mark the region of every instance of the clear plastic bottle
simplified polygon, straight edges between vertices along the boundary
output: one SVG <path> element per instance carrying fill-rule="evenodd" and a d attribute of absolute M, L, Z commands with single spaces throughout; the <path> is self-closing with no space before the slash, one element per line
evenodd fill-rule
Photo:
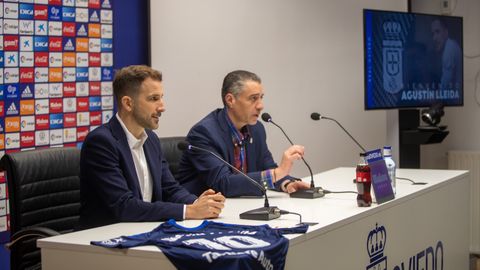
<path fill-rule="evenodd" d="M 389 177 L 391 181 L 392 187 L 394 194 L 396 194 L 396 165 L 392 157 L 392 151 L 391 146 L 384 146 L 383 150 L 383 154 L 384 160 L 385 161 Z"/>
<path fill-rule="evenodd" d="M 365 154 L 361 152 L 359 162 L 356 168 L 356 182 L 358 195 L 357 196 L 357 205 L 360 207 L 367 207 L 371 206 L 372 201 L 371 192 L 370 194 L 371 186 L 371 173 L 370 168 L 367 163 L 365 159 Z"/>

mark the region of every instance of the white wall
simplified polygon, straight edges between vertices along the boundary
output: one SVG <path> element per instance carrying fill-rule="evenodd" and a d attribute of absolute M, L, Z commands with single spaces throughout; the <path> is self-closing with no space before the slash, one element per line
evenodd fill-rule
<path fill-rule="evenodd" d="M 480 90 L 476 84 L 480 84 L 480 76 L 475 84 L 475 77 L 480 73 L 480 33 L 479 29 L 480 21 L 480 1 L 476 0 L 451 0 L 453 11 L 450 15 L 463 17 L 464 36 L 463 40 L 464 52 L 465 56 L 479 56 L 473 59 L 468 57 L 464 57 L 464 107 L 451 107 L 445 108 L 445 115 L 442 119 L 441 124 L 448 125 L 448 130 L 451 132 L 441 144 L 426 145 L 421 147 L 421 164 L 422 168 L 448 168 L 447 150 L 480 150 Z M 428 0 L 413 0 L 412 5 L 412 11 L 434 14 L 440 14 L 442 11 L 440 7 L 440 1 Z"/>
<path fill-rule="evenodd" d="M 310 0 L 152 0 L 151 7 L 152 66 L 163 71 L 167 110 L 162 117 L 158 133 L 162 136 L 185 135 L 191 126 L 212 110 L 221 106 L 220 90 L 223 78 L 229 72 L 236 69 L 245 69 L 255 72 L 262 78 L 265 90 L 265 111 L 270 113 L 275 121 L 285 129 L 294 142 L 307 146 L 306 157 L 315 173 L 340 166 L 355 166 L 360 149 L 332 122 L 315 122 L 309 119 L 310 113 L 316 111 L 337 119 L 367 148 L 381 147 L 386 143 L 386 111 L 364 111 L 363 106 L 363 56 L 363 40 L 362 9 L 369 8 L 405 11 L 407 7 L 406 1 L 392 0 L 342 0 L 332 1 Z M 269 145 L 275 159 L 279 160 L 288 143 L 279 130 L 266 123 Z M 301 177 L 307 174 L 306 168 L 300 163 L 295 166 L 294 173 Z"/>

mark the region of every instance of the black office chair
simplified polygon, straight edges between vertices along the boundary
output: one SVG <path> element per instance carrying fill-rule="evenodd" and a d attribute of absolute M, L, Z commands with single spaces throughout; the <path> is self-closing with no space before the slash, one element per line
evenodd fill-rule
<path fill-rule="evenodd" d="M 41 269 L 41 262 L 40 251 L 36 246 L 36 239 L 56 235 L 73 231 L 78 223 L 80 204 L 80 182 L 79 178 L 80 166 L 80 150 L 76 148 L 51 148 L 45 149 L 28 151 L 5 154 L 0 161 L 0 169 L 6 171 L 7 182 L 9 195 L 10 217 L 11 241 L 6 246 L 11 250 L 11 269 Z"/>
<path fill-rule="evenodd" d="M 183 152 L 178 148 L 178 143 L 186 140 L 186 137 L 178 136 L 174 136 L 176 137 L 161 137 L 160 139 L 162 151 L 169 165 L 170 170 L 173 176 L 177 179 L 179 165 L 181 157 Z"/>

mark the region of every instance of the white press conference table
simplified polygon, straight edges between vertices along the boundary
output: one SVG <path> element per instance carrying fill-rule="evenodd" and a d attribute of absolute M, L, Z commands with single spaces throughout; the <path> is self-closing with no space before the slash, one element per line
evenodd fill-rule
<path fill-rule="evenodd" d="M 369 208 L 361 208 L 356 206 L 356 194 L 330 194 L 318 199 L 292 199 L 286 194 L 275 192 L 268 192 L 270 203 L 284 210 L 300 213 L 305 222 L 318 222 L 318 225 L 311 226 L 306 234 L 286 235 L 291 240 L 286 262 L 286 269 L 372 269 L 381 270 L 426 269 L 469 269 L 469 251 L 470 183 L 468 171 L 397 169 L 397 176 L 409 178 L 418 182 L 427 182 L 427 185 L 413 185 L 407 181 L 397 180 L 397 194 L 395 199 L 379 205 L 375 203 Z M 104 240 L 123 235 L 130 235 L 150 231 L 161 223 L 149 222 L 147 223 L 122 223 L 41 239 L 36 243 L 41 249 L 43 269 L 110 269 L 114 270 L 127 269 L 176 269 L 156 246 L 144 246 L 125 250 L 111 249 L 90 245 L 91 240 Z M 263 206 L 263 198 L 229 198 L 221 215 L 216 221 L 220 222 L 242 224 L 268 224 L 273 227 L 282 227 L 293 226 L 300 221 L 297 215 L 284 215 L 277 219 L 268 221 L 239 220 L 239 213 Z M 338 168 L 314 175 L 316 185 L 332 191 L 357 190 L 352 181 L 355 176 L 355 168 Z M 371 255 L 370 249 L 383 234 L 386 239 L 380 252 Z M 183 226 L 192 227 L 202 223 L 198 219 L 179 222 Z M 303 179 L 308 182 L 309 176 Z"/>

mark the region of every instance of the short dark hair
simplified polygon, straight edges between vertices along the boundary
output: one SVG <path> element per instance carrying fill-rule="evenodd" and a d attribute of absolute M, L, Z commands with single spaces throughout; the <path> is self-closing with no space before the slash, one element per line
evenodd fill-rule
<path fill-rule="evenodd" d="M 162 73 L 150 67 L 143 65 L 132 65 L 123 68 L 117 71 L 114 78 L 113 85 L 113 91 L 119 106 L 123 96 L 127 96 L 134 97 L 139 93 L 140 88 L 142 84 L 146 79 L 150 78 L 156 81 L 162 81 Z"/>
<path fill-rule="evenodd" d="M 251 72 L 243 70 L 237 70 L 231 72 L 226 75 L 223 81 L 222 89 L 221 93 L 222 99 L 223 104 L 226 106 L 225 97 L 228 93 L 232 93 L 236 97 L 239 93 L 243 91 L 244 83 L 247 81 L 252 81 L 256 82 L 260 84 L 261 80 L 259 76 Z"/>

